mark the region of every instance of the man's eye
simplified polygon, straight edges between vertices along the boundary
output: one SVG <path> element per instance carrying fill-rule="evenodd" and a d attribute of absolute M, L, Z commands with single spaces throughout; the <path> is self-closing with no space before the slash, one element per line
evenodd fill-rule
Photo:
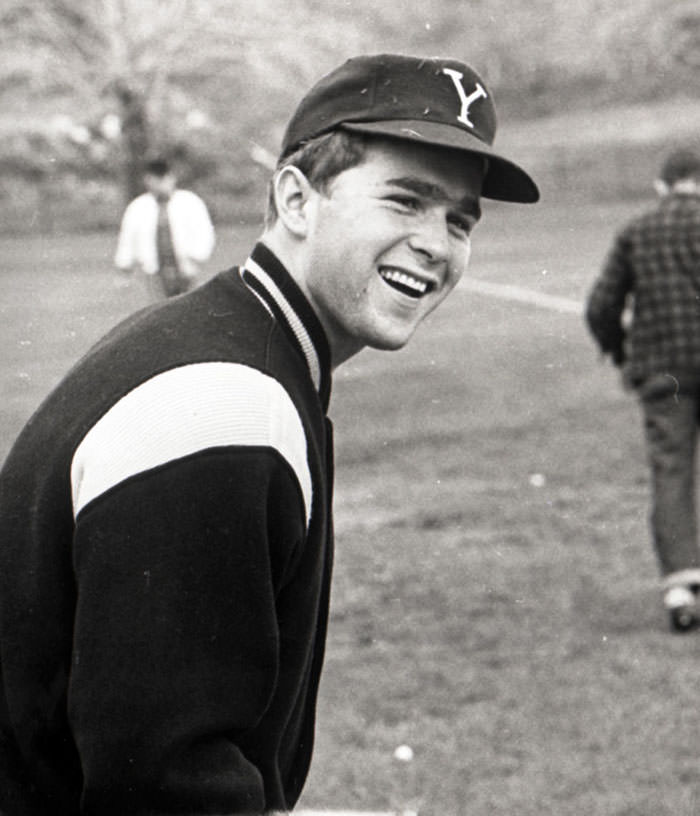
<path fill-rule="evenodd" d="M 449 224 L 461 233 L 465 234 L 466 236 L 470 235 L 475 225 L 474 220 L 466 216 L 454 215 L 450 215 L 448 219 Z"/>
<path fill-rule="evenodd" d="M 419 207 L 419 200 L 411 196 L 399 195 L 388 195 L 388 200 L 399 205 L 400 206 L 409 210 L 417 210 Z"/>

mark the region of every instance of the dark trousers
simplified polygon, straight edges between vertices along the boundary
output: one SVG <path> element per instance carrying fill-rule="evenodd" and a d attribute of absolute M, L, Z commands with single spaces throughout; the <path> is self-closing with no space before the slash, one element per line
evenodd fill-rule
<path fill-rule="evenodd" d="M 700 578 L 700 550 L 698 546 L 695 506 L 695 467 L 698 424 L 700 420 L 700 383 L 682 383 L 668 375 L 656 375 L 646 380 L 638 389 L 643 412 L 647 450 L 651 473 L 652 504 L 650 520 L 654 546 L 662 576 L 668 579 L 678 578 L 680 583 L 696 582 L 692 578 Z M 680 580 L 685 571 L 686 581 Z M 698 575 L 693 576 L 692 571 L 698 570 Z"/>

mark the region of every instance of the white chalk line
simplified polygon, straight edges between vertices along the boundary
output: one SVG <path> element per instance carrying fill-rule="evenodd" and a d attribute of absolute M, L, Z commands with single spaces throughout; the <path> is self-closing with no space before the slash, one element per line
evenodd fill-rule
<path fill-rule="evenodd" d="M 393 811 L 389 812 L 340 810 L 302 810 L 293 812 L 292 816 L 418 816 L 414 811 L 400 811 L 402 812 Z"/>
<path fill-rule="evenodd" d="M 292 816 L 419 816 L 415 811 L 384 811 L 380 812 L 374 811 L 331 810 L 302 810 L 293 812 Z"/>
<path fill-rule="evenodd" d="M 460 281 L 460 286 L 475 292 L 495 297 L 501 299 L 525 303 L 561 313 L 568 313 L 582 316 L 585 308 L 581 302 L 568 298 L 545 294 L 519 286 L 494 283 L 472 278 L 467 278 Z"/>

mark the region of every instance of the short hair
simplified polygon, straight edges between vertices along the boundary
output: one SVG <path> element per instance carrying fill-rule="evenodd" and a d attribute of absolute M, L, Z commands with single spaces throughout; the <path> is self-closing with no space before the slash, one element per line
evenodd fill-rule
<path fill-rule="evenodd" d="M 309 140 L 287 155 L 281 156 L 276 167 L 275 175 L 268 185 L 268 196 L 265 224 L 268 228 L 277 220 L 278 214 L 274 198 L 274 179 L 282 168 L 292 165 L 298 168 L 306 177 L 313 188 L 322 193 L 326 192 L 331 181 L 342 172 L 360 164 L 365 158 L 368 139 L 365 135 L 341 130 L 334 130 Z"/>
<path fill-rule="evenodd" d="M 661 168 L 660 177 L 667 185 L 671 186 L 679 181 L 692 178 L 700 179 L 700 152 L 691 148 L 682 148 L 674 151 L 668 155 Z"/>
<path fill-rule="evenodd" d="M 157 158 L 147 161 L 144 165 L 143 173 L 162 178 L 171 172 L 171 168 L 169 162 L 163 158 Z"/>

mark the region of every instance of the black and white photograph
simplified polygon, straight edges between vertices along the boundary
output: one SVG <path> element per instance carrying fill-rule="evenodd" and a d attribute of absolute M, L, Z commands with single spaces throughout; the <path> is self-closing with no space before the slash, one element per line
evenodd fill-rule
<path fill-rule="evenodd" d="M 0 0 L 0 816 L 700 816 L 700 557 L 697 450 L 700 417 L 700 3 L 696 0 L 425 0 Z"/>

